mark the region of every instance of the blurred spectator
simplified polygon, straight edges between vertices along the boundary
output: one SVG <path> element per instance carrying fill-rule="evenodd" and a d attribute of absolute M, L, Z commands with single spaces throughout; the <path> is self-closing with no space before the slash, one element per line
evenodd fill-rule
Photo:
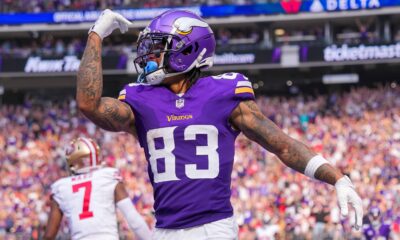
<path fill-rule="evenodd" d="M 322 25 L 317 25 L 313 26 L 308 26 L 300 29 L 280 28 L 276 28 L 274 31 L 274 37 L 275 45 L 320 45 L 324 43 L 324 33 Z"/>
<path fill-rule="evenodd" d="M 77 0 L 2 0 L 0 3 L 0 12 L 7 13 L 26 12 L 31 13 L 35 13 L 53 11 L 89 10 L 99 10 L 109 8 L 144 8 L 190 6 L 206 4 L 207 5 L 214 5 L 231 4 L 240 5 L 273 2 L 278 2 L 275 0 L 150 0 L 146 1 L 132 0 L 89 0 L 85 1 Z"/>
<path fill-rule="evenodd" d="M 366 22 L 362 22 L 358 17 L 355 21 L 359 31 L 359 38 L 360 42 L 364 44 L 367 43 L 374 41 L 374 33 L 369 31 L 370 26 L 373 21 L 373 18 L 369 18 Z"/>
<path fill-rule="evenodd" d="M 150 0 L 146 1 L 134 0 L 88 0 L 84 1 L 78 0 L 2 0 L 0 3 L 0 12 L 5 13 L 15 13 L 19 12 L 30 13 L 34 13 L 54 11 L 90 10 L 103 10 L 107 8 L 145 8 L 168 7 L 180 7 L 184 6 L 207 5 L 213 6 L 214 5 L 225 5 L 229 4 L 236 5 L 261 4 L 270 3 L 279 3 L 280 0 Z"/>
<path fill-rule="evenodd" d="M 347 24 L 342 27 L 338 27 L 340 26 L 335 27 L 337 32 L 336 34 L 336 38 L 335 42 L 345 44 L 367 44 L 378 43 L 380 40 L 379 35 L 378 37 L 375 27 L 377 26 L 372 26 L 372 23 L 376 23 L 374 18 L 371 17 L 366 19 L 362 19 L 356 18 L 354 24 Z"/>
<path fill-rule="evenodd" d="M 28 38 L 8 39 L 0 40 L 0 55 L 6 57 L 17 57 L 41 56 L 46 57 L 55 56 L 74 55 L 79 56 L 83 54 L 86 39 L 85 35 L 78 37 L 70 37 L 66 36 L 62 37 L 55 37 L 50 34 L 46 33 L 33 39 Z M 243 49 L 256 48 L 260 46 L 261 38 L 260 34 L 261 30 L 253 28 L 244 29 L 240 28 L 233 29 L 219 28 L 215 32 L 218 45 L 223 48 L 233 46 L 237 49 Z M 118 55 L 122 52 L 125 54 L 136 51 L 136 43 L 137 35 L 131 34 L 121 38 L 120 35 L 114 35 L 104 40 L 103 49 L 103 56 Z"/>

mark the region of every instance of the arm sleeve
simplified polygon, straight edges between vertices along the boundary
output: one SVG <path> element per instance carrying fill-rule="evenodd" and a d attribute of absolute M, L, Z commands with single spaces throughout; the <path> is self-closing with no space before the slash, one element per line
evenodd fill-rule
<path fill-rule="evenodd" d="M 141 215 L 139 214 L 129 198 L 125 198 L 117 203 L 117 207 L 122 213 L 132 231 L 138 236 L 140 240 L 151 240 L 151 232 Z"/>
<path fill-rule="evenodd" d="M 51 196 L 61 209 L 61 206 L 63 206 L 62 201 L 61 192 L 62 192 L 60 188 L 61 188 L 61 185 L 59 181 L 58 181 L 51 185 Z"/>
<path fill-rule="evenodd" d="M 236 74 L 236 77 L 234 81 L 235 85 L 234 95 L 234 99 L 241 101 L 246 100 L 255 100 L 255 96 L 252 84 L 246 76 L 242 74 L 238 73 L 230 73 L 232 74 Z"/>
<path fill-rule="evenodd" d="M 112 181 L 115 181 L 116 183 L 124 181 L 123 180 L 121 174 L 119 170 L 119 169 L 114 168 L 110 167 L 106 167 L 98 171 L 100 175 L 101 178 L 108 179 Z"/>
<path fill-rule="evenodd" d="M 123 102 L 126 102 L 126 96 L 127 92 L 126 87 L 125 88 L 121 90 L 119 94 L 118 99 L 119 100 Z"/>
<path fill-rule="evenodd" d="M 122 182 L 123 180 L 121 173 L 119 170 L 120 169 L 113 169 L 112 176 L 113 179 L 119 182 Z"/>

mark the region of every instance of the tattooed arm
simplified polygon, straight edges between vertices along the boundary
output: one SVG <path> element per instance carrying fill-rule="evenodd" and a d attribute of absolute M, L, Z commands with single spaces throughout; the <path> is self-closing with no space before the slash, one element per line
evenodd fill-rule
<path fill-rule="evenodd" d="M 129 105 L 113 98 L 101 97 L 103 85 L 102 66 L 101 58 L 102 40 L 95 32 L 90 33 L 80 66 L 78 71 L 77 80 L 77 89 L 76 96 L 78 107 L 85 116 L 97 125 L 102 128 L 109 131 L 124 131 L 135 135 L 134 116 L 133 112 Z"/>
<path fill-rule="evenodd" d="M 250 139 L 256 142 L 269 151 L 277 155 L 282 162 L 289 167 L 299 172 L 303 173 L 309 160 L 316 155 L 308 146 L 292 138 L 286 134 L 270 120 L 263 115 L 254 101 L 250 100 L 241 102 L 231 114 L 231 122 L 233 126 L 240 130 Z M 328 164 L 324 164 L 315 172 L 315 178 L 330 184 L 334 185 L 339 178 L 344 177 L 339 170 Z"/>

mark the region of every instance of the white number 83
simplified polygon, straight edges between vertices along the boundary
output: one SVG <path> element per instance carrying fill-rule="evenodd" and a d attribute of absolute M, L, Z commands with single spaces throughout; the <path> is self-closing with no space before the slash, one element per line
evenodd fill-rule
<path fill-rule="evenodd" d="M 168 127 L 149 130 L 147 133 L 147 140 L 150 159 L 149 159 L 154 178 L 155 183 L 178 180 L 180 179 L 176 175 L 176 157 L 172 152 L 175 148 L 174 130 L 176 129 L 176 125 L 175 127 Z M 219 156 L 217 151 L 218 147 L 218 130 L 215 126 L 209 125 L 190 125 L 185 128 L 184 133 L 184 141 L 196 140 L 197 134 L 205 134 L 207 137 L 207 146 L 196 146 L 196 155 L 206 155 L 208 158 L 208 169 L 198 169 L 196 164 L 185 164 L 185 175 L 191 179 L 212 179 L 217 177 L 219 173 Z M 165 163 L 165 171 L 160 173 L 157 168 L 157 160 L 164 159 Z M 155 144 L 155 139 L 161 138 L 165 146 L 161 149 L 156 149 Z"/>

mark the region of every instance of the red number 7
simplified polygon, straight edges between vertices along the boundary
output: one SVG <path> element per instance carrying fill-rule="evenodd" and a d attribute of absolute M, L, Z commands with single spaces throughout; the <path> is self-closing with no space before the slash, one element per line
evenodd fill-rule
<path fill-rule="evenodd" d="M 86 181 L 88 182 L 83 182 L 72 186 L 73 190 L 73 194 L 74 193 L 78 192 L 80 188 L 84 188 L 84 193 L 83 206 L 82 213 L 78 215 L 80 220 L 93 217 L 93 212 L 91 211 L 89 211 L 90 200 L 92 185 L 91 181 Z"/>

